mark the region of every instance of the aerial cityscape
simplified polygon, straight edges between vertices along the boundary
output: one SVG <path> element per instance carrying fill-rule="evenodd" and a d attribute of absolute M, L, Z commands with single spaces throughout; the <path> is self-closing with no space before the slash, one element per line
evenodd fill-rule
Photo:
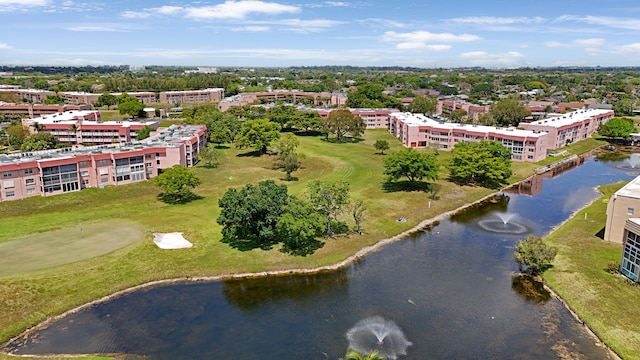
<path fill-rule="evenodd" d="M 254 0 L 165 1 L 0 0 L 0 323 L 0 360 L 28 357 L 106 359 L 436 359 L 640 359 L 640 286 L 640 155 L 640 5 L 630 0 L 488 2 L 312 1 L 301 3 Z"/>

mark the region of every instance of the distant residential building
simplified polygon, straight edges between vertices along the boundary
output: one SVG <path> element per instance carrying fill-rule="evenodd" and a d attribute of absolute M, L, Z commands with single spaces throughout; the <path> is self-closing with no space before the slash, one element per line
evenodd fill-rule
<path fill-rule="evenodd" d="M 84 104 L 92 106 L 96 103 L 101 94 L 82 92 L 60 92 L 57 94 L 64 99 L 67 104 L 71 104 L 78 105 Z"/>
<path fill-rule="evenodd" d="M 0 93 L 16 94 L 20 100 L 25 101 L 31 103 L 42 104 L 47 97 L 57 95 L 54 91 L 34 89 L 26 89 L 10 87 L 0 87 Z"/>
<path fill-rule="evenodd" d="M 198 90 L 176 91 L 167 91 L 159 93 L 159 99 L 160 103 L 176 104 L 193 103 L 211 103 L 220 102 L 224 97 L 224 88 L 208 88 L 210 89 Z"/>
<path fill-rule="evenodd" d="M 158 96 L 153 92 L 126 92 L 127 95 L 134 97 L 139 101 L 144 104 L 148 104 L 157 103 L 158 101 Z M 115 96 L 119 96 L 123 94 L 124 93 L 110 93 Z"/>
<path fill-rule="evenodd" d="M 446 117 L 450 115 L 454 110 L 463 110 L 467 112 L 466 118 L 473 119 L 474 123 L 479 120 L 479 116 L 490 111 L 490 106 L 486 105 L 479 105 L 467 102 L 462 100 L 450 99 L 446 100 L 439 100 L 436 109 L 436 115 L 441 115 Z"/>
<path fill-rule="evenodd" d="M 527 123 L 523 122 L 518 125 L 518 127 L 528 130 L 540 131 L 549 133 L 548 142 L 545 146 L 550 150 L 560 148 L 572 143 L 589 138 L 596 132 L 599 126 L 609 121 L 614 115 L 613 110 L 593 109 L 583 109 L 564 114 L 550 114 L 548 118 L 543 119 Z"/>
<path fill-rule="evenodd" d="M 32 118 L 69 111 L 78 110 L 90 110 L 90 105 L 70 105 L 64 104 L 56 105 L 38 104 L 22 103 L 18 104 L 14 103 L 6 103 L 0 102 L 0 113 L 8 115 L 18 115 L 24 118 Z"/>
<path fill-rule="evenodd" d="M 512 160 L 521 161 L 537 162 L 546 158 L 546 146 L 548 134 L 544 132 L 509 128 L 453 123 L 428 117 L 422 114 L 415 114 L 406 112 L 390 113 L 390 120 L 389 131 L 407 147 L 420 148 L 434 148 L 446 151 L 451 151 L 458 142 L 477 142 L 482 140 L 497 141 L 512 151 Z"/>
<path fill-rule="evenodd" d="M 338 94 L 334 94 L 326 92 L 317 93 L 313 92 L 307 92 L 292 90 L 284 90 L 280 91 L 272 91 L 262 92 L 242 93 L 226 98 L 219 102 L 218 107 L 220 111 L 226 111 L 233 106 L 242 106 L 252 104 L 256 102 L 281 102 L 295 104 L 299 102 L 309 102 L 311 106 L 320 107 L 337 107 L 339 102 L 342 106 L 346 100 L 346 96 Z"/>
<path fill-rule="evenodd" d="M 100 188 L 110 185 L 122 185 L 143 181 L 157 176 L 161 170 L 177 165 L 192 166 L 196 163 L 198 151 L 206 145 L 206 125 L 173 125 L 168 128 L 159 130 L 151 137 L 142 142 L 114 144 L 60 149 L 4 155 L 0 155 L 0 202 L 21 199 L 34 196 L 48 196 L 77 191 L 92 187 Z"/>
<path fill-rule="evenodd" d="M 142 129 L 146 126 L 156 129 L 159 127 L 159 120 L 139 121 L 116 121 L 102 122 L 100 116 L 100 112 L 93 110 L 83 111 L 68 111 L 30 119 L 23 119 L 22 124 L 29 127 L 31 132 L 36 132 L 35 124 L 37 123 L 40 129 L 36 131 L 44 131 L 49 132 L 55 136 L 60 143 L 73 145 L 82 144 L 94 144 L 94 145 L 126 142 L 130 142 L 136 139 L 138 131 Z"/>
<path fill-rule="evenodd" d="M 348 109 L 353 115 L 361 117 L 365 124 L 367 129 L 382 128 L 387 129 L 389 128 L 390 114 L 400 111 L 398 109 L 376 108 L 350 108 Z M 315 109 L 321 117 L 327 117 L 334 109 Z"/>

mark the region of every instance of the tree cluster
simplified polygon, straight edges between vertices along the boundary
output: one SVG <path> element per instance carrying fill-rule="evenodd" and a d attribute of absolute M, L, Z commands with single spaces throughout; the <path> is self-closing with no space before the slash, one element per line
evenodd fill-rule
<path fill-rule="evenodd" d="M 604 137 L 613 138 L 618 138 L 625 139 L 629 137 L 631 133 L 633 133 L 637 131 L 632 119 L 616 117 L 614 117 L 604 124 L 600 125 L 598 128 L 598 133 Z"/>
<path fill-rule="evenodd" d="M 525 239 L 516 241 L 514 253 L 514 257 L 518 265 L 520 271 L 525 270 L 532 275 L 536 275 L 543 271 L 551 264 L 557 253 L 557 249 L 554 247 L 550 247 L 543 243 L 542 239 L 536 236 L 530 235 Z"/>
<path fill-rule="evenodd" d="M 347 109 L 342 109 L 340 110 L 334 110 L 325 118 L 321 119 L 321 127 L 322 131 L 325 135 L 325 137 L 328 141 L 330 135 L 334 135 L 337 142 L 341 142 L 345 141 L 347 135 L 349 135 L 353 138 L 359 138 L 364 132 L 366 125 L 363 120 L 363 119 L 358 116 L 354 115 Z"/>
<path fill-rule="evenodd" d="M 483 140 L 479 142 L 463 143 L 457 143 L 452 151 L 452 157 L 450 161 L 447 165 L 450 175 L 451 180 L 461 184 L 481 185 L 491 188 L 495 188 L 507 183 L 508 180 L 512 173 L 511 168 L 511 151 L 499 142 Z"/>
<path fill-rule="evenodd" d="M 218 224 L 223 226 L 222 241 L 242 250 L 248 250 L 256 248 L 269 249 L 282 242 L 282 251 L 296 255 L 308 255 L 324 245 L 318 238 L 324 233 L 326 223 L 327 233 L 331 234 L 331 222 L 335 220 L 348 200 L 348 186 L 343 183 L 327 183 L 316 181 L 310 184 L 305 198 L 299 198 L 289 194 L 286 185 L 277 185 L 273 180 L 265 180 L 256 185 L 248 184 L 241 189 L 229 188 L 218 202 L 221 212 L 217 219 Z"/>

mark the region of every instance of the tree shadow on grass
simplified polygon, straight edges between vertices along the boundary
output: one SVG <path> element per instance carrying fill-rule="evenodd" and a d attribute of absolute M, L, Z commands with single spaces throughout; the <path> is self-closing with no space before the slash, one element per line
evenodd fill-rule
<path fill-rule="evenodd" d="M 259 150 L 254 150 L 248 152 L 242 153 L 235 155 L 238 157 L 260 157 L 264 154 Z"/>
<path fill-rule="evenodd" d="M 323 247 L 325 243 L 322 241 L 316 239 L 308 241 L 303 244 L 289 244 L 285 243 L 280 251 L 291 255 L 300 256 L 305 256 L 313 254 L 317 250 Z"/>
<path fill-rule="evenodd" d="M 233 248 L 240 251 L 248 251 L 256 249 L 267 250 L 271 250 L 276 243 L 277 242 L 270 242 L 262 241 L 258 239 L 230 239 L 224 236 L 221 241 L 222 242 L 227 244 Z"/>
<path fill-rule="evenodd" d="M 218 149 L 230 149 L 230 146 L 229 145 L 217 144 L 213 146 L 215 147 L 213 148 Z"/>
<path fill-rule="evenodd" d="M 602 240 L 604 240 L 605 228 L 604 226 L 603 228 L 602 228 L 595 234 L 594 235 Z"/>
<path fill-rule="evenodd" d="M 205 198 L 201 196 L 191 192 L 186 195 L 182 197 L 177 196 L 173 194 L 160 193 L 157 197 L 157 199 L 165 203 L 173 205 L 187 204 L 193 201 L 204 199 Z"/>
<path fill-rule="evenodd" d="M 343 137 L 342 139 L 338 139 L 334 137 L 330 138 L 323 138 L 323 141 L 330 143 L 340 144 L 341 143 L 359 143 L 365 141 L 363 140 L 365 139 L 361 138 Z"/>
<path fill-rule="evenodd" d="M 298 136 L 304 136 L 315 137 L 323 135 L 322 132 L 315 130 L 307 130 L 309 131 L 302 130 L 298 130 L 294 133 Z"/>
<path fill-rule="evenodd" d="M 428 192 L 430 188 L 430 184 L 428 182 L 420 181 L 416 181 L 412 182 L 408 181 L 387 181 L 383 183 L 383 190 L 388 193 L 404 191 L 407 192 L 419 191 Z"/>

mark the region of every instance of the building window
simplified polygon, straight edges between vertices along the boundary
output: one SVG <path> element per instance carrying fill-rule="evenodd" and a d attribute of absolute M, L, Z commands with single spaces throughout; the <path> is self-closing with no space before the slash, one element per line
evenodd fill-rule
<path fill-rule="evenodd" d="M 88 176 L 89 176 L 89 171 L 85 170 L 82 170 L 81 172 L 81 176 L 85 177 Z"/>
<path fill-rule="evenodd" d="M 26 169 L 24 170 L 24 174 L 31 174 L 33 173 L 33 169 L 31 168 Z"/>
<path fill-rule="evenodd" d="M 101 178 L 101 183 L 105 183 L 109 181 L 109 179 L 107 178 Z"/>
<path fill-rule="evenodd" d="M 627 215 L 633 215 L 634 213 L 634 208 L 628 208 L 627 211 Z"/>
<path fill-rule="evenodd" d="M 10 172 L 3 172 L 3 177 L 11 177 L 12 175 L 12 173 Z"/>
<path fill-rule="evenodd" d="M 88 166 L 88 162 L 86 161 L 82 161 L 80 162 L 79 163 L 79 167 L 86 167 Z"/>
<path fill-rule="evenodd" d="M 30 185 L 35 183 L 35 179 L 33 178 L 27 178 L 26 180 L 25 178 L 25 183 L 26 185 Z"/>
<path fill-rule="evenodd" d="M 152 163 L 150 162 L 148 162 L 145 164 L 147 168 L 152 167 Z"/>
<path fill-rule="evenodd" d="M 83 186 L 87 186 L 89 184 L 89 180 L 83 180 L 82 182 Z"/>
<path fill-rule="evenodd" d="M 28 193 L 26 194 L 31 194 L 35 193 L 35 188 L 27 188 L 26 192 Z"/>
<path fill-rule="evenodd" d="M 15 196 L 15 192 L 13 191 L 9 191 L 5 193 L 6 197 L 13 197 Z"/>
<path fill-rule="evenodd" d="M 98 166 L 104 166 L 108 165 L 107 160 L 98 160 L 97 163 Z"/>
<path fill-rule="evenodd" d="M 640 236 L 632 232 L 627 230 L 626 233 L 627 233 L 626 240 L 624 245 L 621 266 L 620 271 L 621 269 L 622 274 L 635 281 L 638 281 L 638 278 L 640 266 Z"/>
<path fill-rule="evenodd" d="M 5 189 L 9 188 L 13 188 L 15 185 L 13 180 L 9 181 L 4 181 L 4 185 L 3 183 Z"/>

